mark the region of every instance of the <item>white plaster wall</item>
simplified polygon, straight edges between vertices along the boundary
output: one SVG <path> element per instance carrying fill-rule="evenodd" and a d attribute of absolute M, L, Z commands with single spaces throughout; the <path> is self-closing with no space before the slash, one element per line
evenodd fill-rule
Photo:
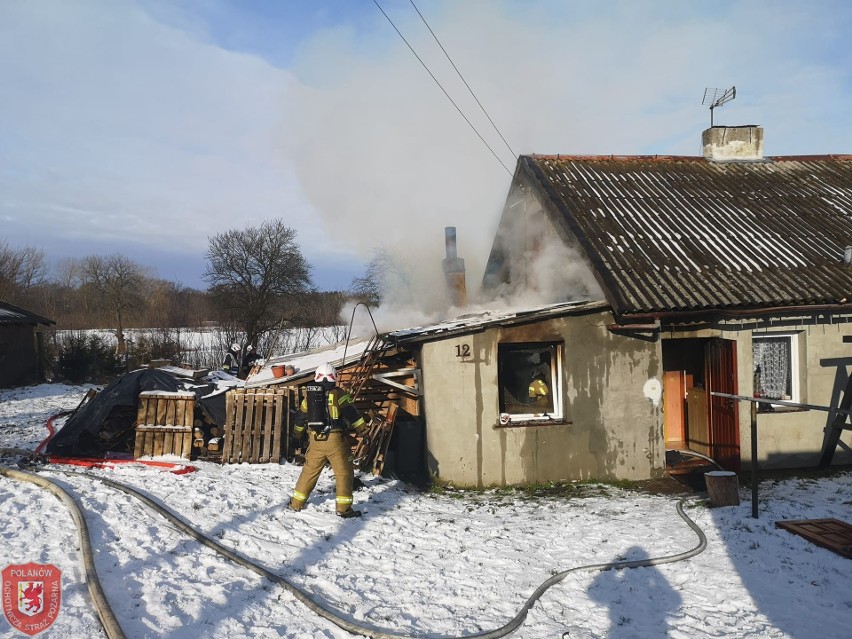
<path fill-rule="evenodd" d="M 799 332 L 799 378 L 802 397 L 799 402 L 820 406 L 837 406 L 844 390 L 847 372 L 852 365 L 852 343 L 843 342 L 843 336 L 852 335 L 852 324 L 804 325 L 788 327 L 756 333 Z M 761 468 L 789 468 L 815 466 L 820 460 L 825 429 L 829 422 L 829 413 L 821 410 L 805 410 L 792 412 L 759 413 L 757 417 L 758 439 L 758 462 Z M 739 339 L 738 358 L 741 395 L 753 396 L 753 367 L 751 333 L 743 332 Z M 749 402 L 741 402 L 740 413 L 741 453 L 744 467 L 750 466 L 751 454 L 751 416 Z M 848 430 L 843 432 L 841 439 L 846 448 L 837 447 L 831 464 L 852 464 L 852 433 Z"/>
<path fill-rule="evenodd" d="M 614 321 L 611 314 L 601 312 L 508 328 L 493 328 L 483 332 L 424 344 L 421 355 L 429 464 L 433 478 L 461 486 L 507 485 L 578 479 L 646 479 L 663 473 L 665 455 L 662 422 L 662 405 L 654 389 L 661 381 L 660 344 L 610 333 L 605 327 Z M 499 427 L 499 413 L 497 343 L 555 341 L 564 340 L 564 398 L 566 418 L 565 424 Z M 461 356 L 466 346 L 471 350 L 468 357 Z"/>

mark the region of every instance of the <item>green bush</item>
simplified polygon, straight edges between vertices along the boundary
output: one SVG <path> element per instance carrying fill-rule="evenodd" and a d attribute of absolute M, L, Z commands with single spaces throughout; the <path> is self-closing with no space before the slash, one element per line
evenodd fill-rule
<path fill-rule="evenodd" d="M 103 339 L 96 335 L 81 333 L 74 333 L 67 336 L 58 347 L 57 366 L 57 372 L 61 380 L 76 384 L 85 383 L 103 383 L 111 380 L 125 372 L 126 368 L 124 360 L 115 354 L 112 346 L 105 343 Z"/>

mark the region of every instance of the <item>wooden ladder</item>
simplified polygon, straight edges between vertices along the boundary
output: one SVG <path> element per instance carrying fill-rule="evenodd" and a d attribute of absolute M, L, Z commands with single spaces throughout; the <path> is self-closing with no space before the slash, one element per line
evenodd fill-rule
<path fill-rule="evenodd" d="M 387 398 L 384 392 L 376 393 L 377 385 L 370 384 L 373 374 L 383 358 L 394 348 L 377 335 L 369 342 L 357 364 L 347 372 L 346 377 L 341 379 L 340 385 L 349 393 L 369 421 L 365 431 L 358 438 L 357 443 L 353 449 L 353 462 L 355 466 L 364 469 L 371 467 L 373 475 L 380 475 L 384 467 L 385 459 L 392 434 L 398 405 Z M 369 396 L 365 396 L 367 388 L 371 390 Z"/>

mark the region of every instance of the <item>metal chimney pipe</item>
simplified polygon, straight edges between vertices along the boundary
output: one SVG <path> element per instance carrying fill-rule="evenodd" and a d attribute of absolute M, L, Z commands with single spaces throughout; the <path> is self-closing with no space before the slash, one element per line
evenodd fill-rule
<path fill-rule="evenodd" d="M 446 257 L 443 261 L 443 267 L 452 305 L 460 308 L 467 305 L 464 259 L 457 258 L 456 227 L 445 227 L 445 239 Z"/>
<path fill-rule="evenodd" d="M 457 258 L 456 231 L 456 227 L 445 227 L 445 239 L 446 257 L 448 260 Z"/>

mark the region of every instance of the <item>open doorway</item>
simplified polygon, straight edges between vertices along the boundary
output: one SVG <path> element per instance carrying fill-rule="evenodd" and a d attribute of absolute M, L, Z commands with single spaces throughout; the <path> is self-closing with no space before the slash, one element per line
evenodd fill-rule
<path fill-rule="evenodd" d="M 735 400 L 711 395 L 713 391 L 737 395 L 736 362 L 735 341 L 716 338 L 665 339 L 662 345 L 664 376 L 664 424 L 667 449 L 690 450 L 709 457 L 729 470 L 738 470 L 740 463 L 740 449 L 738 419 Z"/>

